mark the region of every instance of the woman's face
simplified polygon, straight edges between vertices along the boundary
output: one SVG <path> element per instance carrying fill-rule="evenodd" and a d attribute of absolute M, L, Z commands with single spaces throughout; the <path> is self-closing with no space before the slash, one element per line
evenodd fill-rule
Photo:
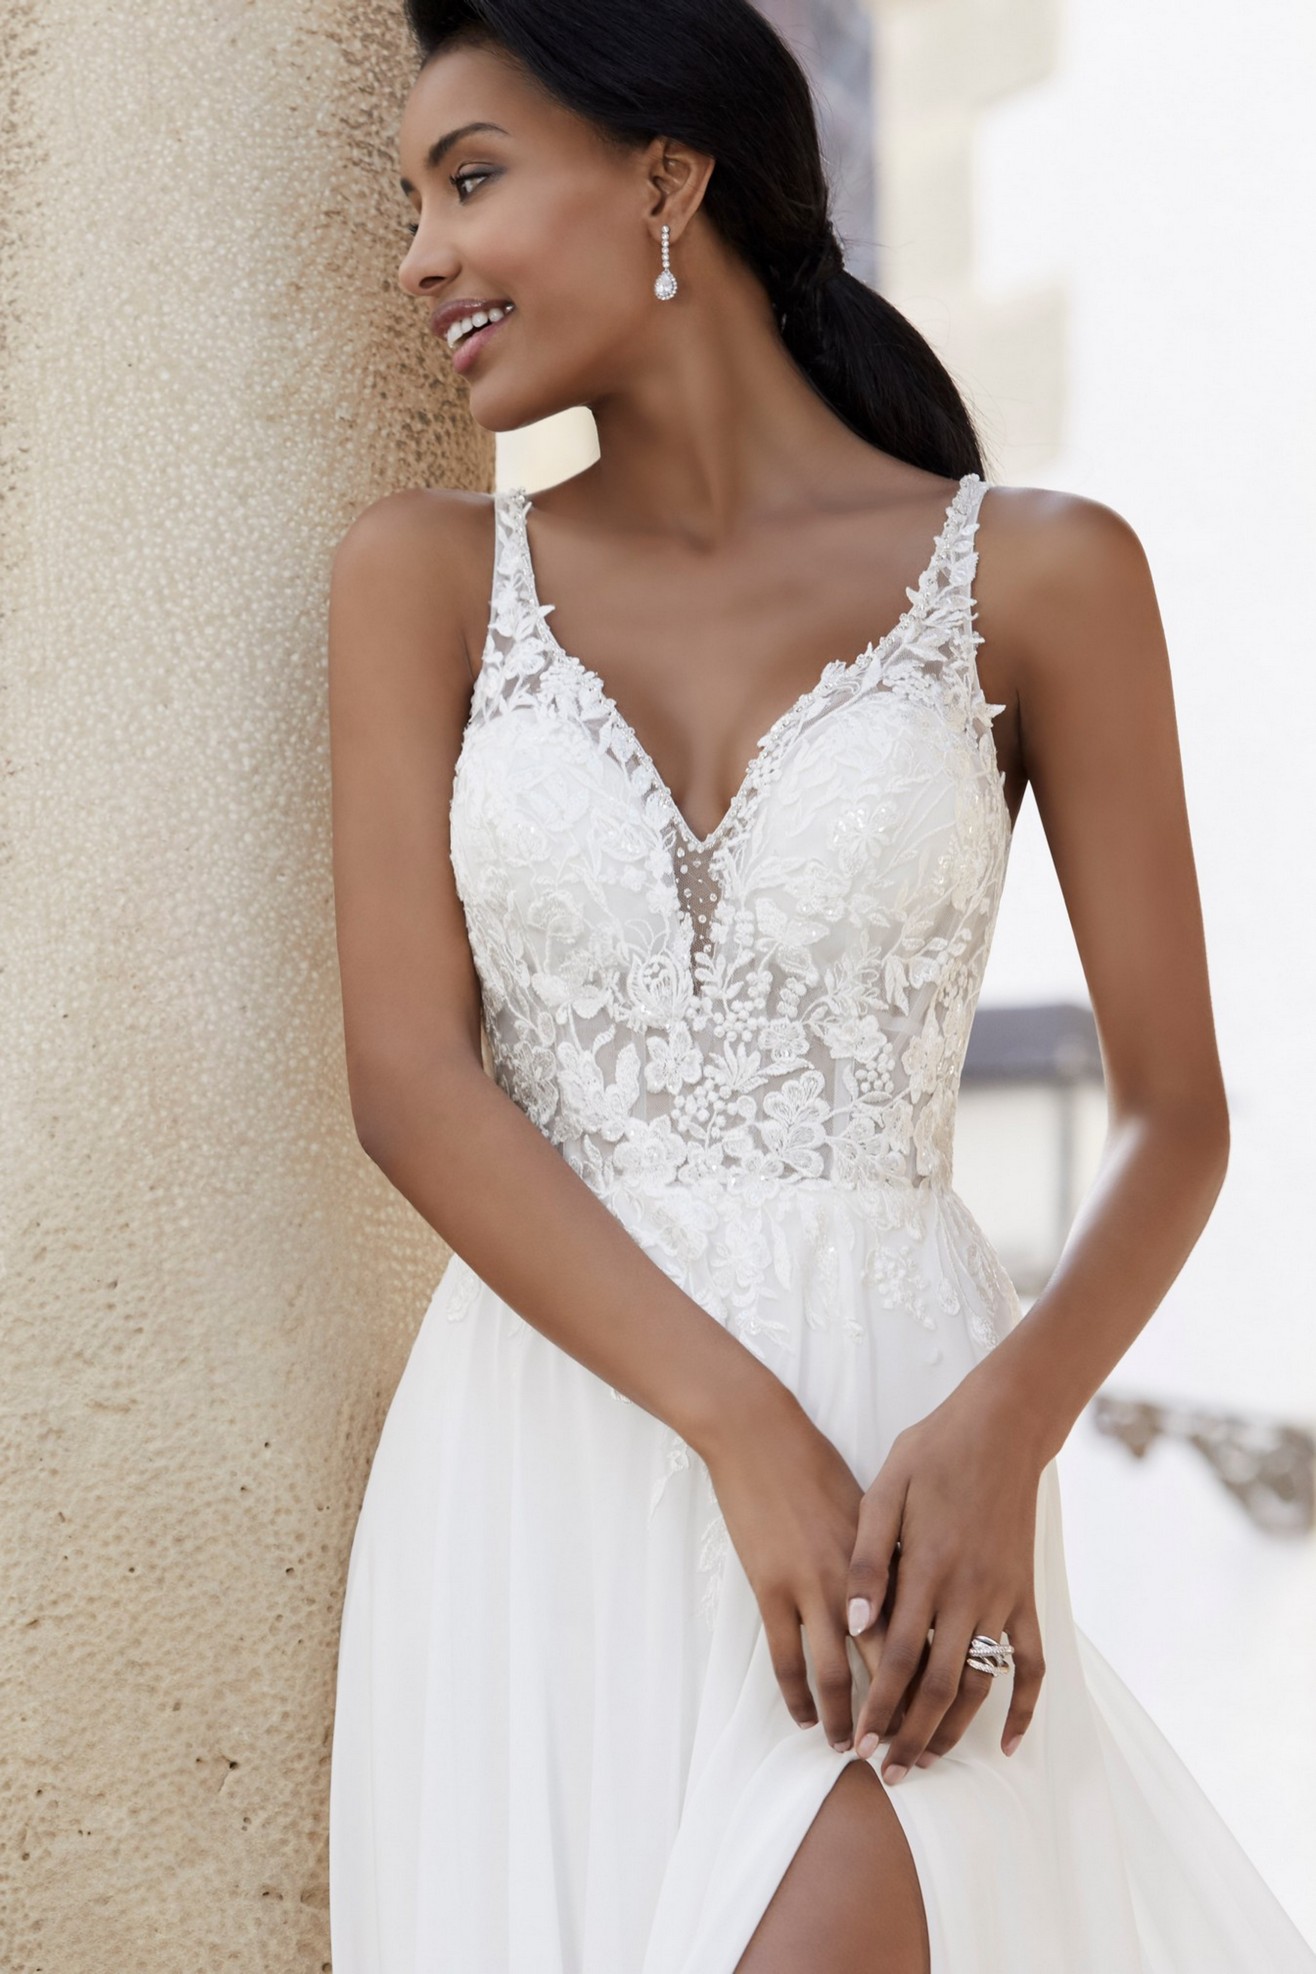
<path fill-rule="evenodd" d="M 619 150 L 605 143 L 593 126 L 563 107 L 499 49 L 463 45 L 434 57 L 420 74 L 405 107 L 398 141 L 403 190 L 415 213 L 413 238 L 399 271 L 400 285 L 423 302 L 426 334 L 432 314 L 451 303 L 515 305 L 459 369 L 469 389 L 471 413 L 486 430 L 512 430 L 576 404 L 593 403 L 625 383 L 657 329 L 656 318 L 680 303 L 656 301 L 652 286 L 661 266 L 659 239 L 664 219 L 672 226 L 674 262 L 679 215 L 690 209 L 666 174 L 672 155 L 660 137 L 647 147 Z"/>

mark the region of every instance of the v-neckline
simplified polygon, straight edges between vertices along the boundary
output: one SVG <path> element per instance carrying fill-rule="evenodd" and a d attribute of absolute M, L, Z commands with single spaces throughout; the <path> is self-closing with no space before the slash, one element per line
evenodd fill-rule
<path fill-rule="evenodd" d="M 889 631 L 850 659 L 837 658 L 827 662 L 817 680 L 786 707 L 761 736 L 723 816 L 708 835 L 700 838 L 690 826 L 670 787 L 604 683 L 600 674 L 561 645 L 546 620 L 554 605 L 545 605 L 540 598 L 526 520 L 533 498 L 522 485 L 510 489 L 527 587 L 547 646 L 555 662 L 569 669 L 624 735 L 627 744 L 649 780 L 671 822 L 690 850 L 702 857 L 710 853 L 726 834 L 747 802 L 771 754 L 786 733 L 803 718 L 839 678 L 860 673 L 879 661 L 912 629 L 920 617 L 947 546 L 967 488 L 979 477 L 972 471 L 962 477 L 947 506 L 928 561 L 913 584 L 905 590 L 910 603 Z"/>

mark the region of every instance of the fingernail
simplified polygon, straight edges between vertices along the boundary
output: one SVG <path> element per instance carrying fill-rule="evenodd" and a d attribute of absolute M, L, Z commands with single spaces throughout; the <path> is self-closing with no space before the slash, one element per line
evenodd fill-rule
<path fill-rule="evenodd" d="M 1023 1738 L 1021 1733 L 1015 1733 L 1006 1739 L 1003 1745 L 1004 1753 L 1008 1756 L 1014 1753 Z"/>
<path fill-rule="evenodd" d="M 849 1750 L 851 1746 L 850 1739 L 834 1741 L 830 1744 L 836 1752 L 845 1752 Z"/>
<path fill-rule="evenodd" d="M 848 1628 L 851 1635 L 857 1635 L 868 1629 L 873 1620 L 871 1603 L 866 1598 L 856 1597 L 850 1600 L 848 1606 Z"/>
<path fill-rule="evenodd" d="M 908 1772 L 905 1766 L 897 1764 L 890 1766 L 882 1771 L 883 1779 L 889 1784 L 893 1785 L 901 1781 Z"/>
<path fill-rule="evenodd" d="M 879 1745 L 879 1737 L 875 1732 L 869 1731 L 858 1742 L 856 1751 L 859 1756 L 866 1759 L 871 1756 Z"/>
<path fill-rule="evenodd" d="M 915 1765 L 925 1768 L 929 1767 L 939 1759 L 939 1755 L 932 1751 L 926 1751 L 918 1757 Z"/>

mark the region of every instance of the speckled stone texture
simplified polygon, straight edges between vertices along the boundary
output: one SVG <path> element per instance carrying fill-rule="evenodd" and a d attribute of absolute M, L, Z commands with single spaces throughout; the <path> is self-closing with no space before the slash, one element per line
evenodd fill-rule
<path fill-rule="evenodd" d="M 383 1415 L 448 1250 L 358 1149 L 347 1105 L 332 916 L 325 638 L 329 555 L 355 511 L 394 486 L 493 484 L 493 447 L 395 275 L 404 246 L 395 136 L 414 61 L 398 12 L 377 2 L 8 0 L 0 10 L 0 680 L 0 955 L 2 1318 L 0 1478 L 0 1964 L 7 1974 L 310 1974 L 328 1967 L 327 1788 L 338 1621 L 350 1538 Z"/>

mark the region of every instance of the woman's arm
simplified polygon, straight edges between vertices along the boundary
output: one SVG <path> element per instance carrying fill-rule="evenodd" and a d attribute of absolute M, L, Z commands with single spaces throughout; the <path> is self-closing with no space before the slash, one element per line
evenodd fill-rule
<path fill-rule="evenodd" d="M 728 1529 L 764 1613 L 774 1667 L 791 1713 L 803 1725 L 817 1718 L 800 1641 L 801 1616 L 808 1625 L 827 1733 L 845 1745 L 851 1737 L 851 1677 L 843 1623 L 843 1593 L 862 1493 L 859 1481 L 785 1385 L 658 1266 L 481 1065 L 479 988 L 449 854 L 449 807 L 472 683 L 456 598 L 470 591 L 472 566 L 488 567 L 488 512 L 448 491 L 387 496 L 354 521 L 335 553 L 329 610 L 334 884 L 350 1098 L 361 1145 L 398 1190 L 509 1307 L 583 1365 L 677 1431 L 711 1464 Z"/>
<path fill-rule="evenodd" d="M 391 1182 L 507 1305 L 623 1394 L 676 1428 L 697 1449 L 721 1411 L 780 1383 L 656 1265 L 482 1066 L 479 987 L 449 855 L 449 806 L 471 689 L 471 672 L 455 599 L 470 588 L 471 517 L 451 494 L 424 492 L 388 496 L 358 516 L 335 551 L 330 593 L 329 658 L 334 883 L 349 1092 L 360 1143 Z"/>
<path fill-rule="evenodd" d="M 900 1767 L 954 1743 L 989 1687 L 988 1676 L 963 1670 L 972 1632 L 1008 1630 L 1022 1660 L 1004 1744 L 1028 1725 L 1043 1666 L 1031 1589 L 1036 1483 L 1079 1415 L 1147 1323 L 1182 1268 L 1211 1212 L 1226 1170 L 1230 1130 L 1211 1007 L 1201 911 L 1186 808 L 1167 648 L 1150 572 L 1138 536 L 1116 512 L 1093 500 L 1012 488 L 988 497 L 980 525 L 979 621 L 986 655 L 1007 652 L 1022 760 L 1054 860 L 1091 995 L 1105 1069 L 1110 1125 L 1099 1171 L 1049 1283 L 1025 1316 L 931 1416 L 903 1433 L 864 1502 L 849 1594 L 882 1606 L 894 1544 L 901 1541 L 896 1593 L 881 1664 L 857 1729 L 884 1731 L 916 1672 L 919 1684 L 892 1739 L 887 1764 Z M 921 1674 L 928 1628 L 936 1618 L 937 1638 Z"/>
<path fill-rule="evenodd" d="M 1102 1052 L 1110 1121 L 1100 1169 L 1046 1289 L 982 1368 L 1047 1459 L 1058 1452 L 1076 1419 L 1145 1326 L 1186 1262 L 1215 1204 L 1229 1160 L 1229 1119 L 1211 1005 L 1203 923 L 1186 804 L 1168 653 L 1150 570 L 1138 536 L 1118 514 L 1097 502 L 1053 496 L 1059 502 L 1048 527 L 1035 529 L 1030 572 L 1002 628 L 1018 683 L 1024 763 L 1060 882 L 1090 994 Z"/>

